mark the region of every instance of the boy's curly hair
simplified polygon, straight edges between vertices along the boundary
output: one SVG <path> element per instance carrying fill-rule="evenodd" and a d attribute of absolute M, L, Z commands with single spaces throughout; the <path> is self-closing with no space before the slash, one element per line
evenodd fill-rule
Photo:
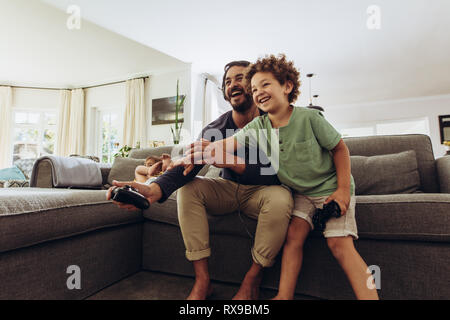
<path fill-rule="evenodd" d="M 266 57 L 258 59 L 255 63 L 251 64 L 247 69 L 246 76 L 247 84 L 249 92 L 251 92 L 251 80 L 254 75 L 259 72 L 271 72 L 278 81 L 282 86 L 287 81 L 291 81 L 293 85 L 293 88 L 291 92 L 288 96 L 289 103 L 295 102 L 300 93 L 299 88 L 301 84 L 300 79 L 300 73 L 295 67 L 292 61 L 287 61 L 285 54 L 279 54 L 277 58 L 273 55 L 266 55 Z"/>

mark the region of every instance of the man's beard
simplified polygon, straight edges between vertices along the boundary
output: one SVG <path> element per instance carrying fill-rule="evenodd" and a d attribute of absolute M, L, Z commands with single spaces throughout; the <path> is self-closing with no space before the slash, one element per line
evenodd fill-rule
<path fill-rule="evenodd" d="M 252 107 L 253 103 L 253 99 L 251 95 L 249 95 L 245 94 L 245 100 L 241 104 L 233 106 L 232 104 L 233 111 L 234 110 L 239 113 L 244 113 L 250 109 Z"/>

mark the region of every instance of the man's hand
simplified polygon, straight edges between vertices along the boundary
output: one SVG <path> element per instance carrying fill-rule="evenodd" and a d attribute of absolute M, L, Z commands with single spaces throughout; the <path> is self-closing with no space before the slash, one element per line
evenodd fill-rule
<path fill-rule="evenodd" d="M 347 211 L 350 204 L 351 197 L 350 196 L 350 190 L 348 189 L 339 188 L 325 200 L 324 205 L 329 203 L 334 200 L 339 206 L 341 210 L 341 215 L 345 215 L 346 211 Z"/>
<path fill-rule="evenodd" d="M 162 196 L 162 192 L 160 186 L 156 183 L 152 183 L 148 185 L 132 181 L 124 182 L 119 182 L 114 180 L 113 183 L 114 186 L 109 188 L 106 197 L 107 201 L 111 199 L 111 194 L 112 190 L 118 187 L 122 187 L 128 185 L 136 189 L 140 193 L 151 203 L 158 201 Z M 129 211 L 134 211 L 141 210 L 133 205 L 119 202 L 113 200 L 114 204 L 121 208 L 126 209 Z"/>

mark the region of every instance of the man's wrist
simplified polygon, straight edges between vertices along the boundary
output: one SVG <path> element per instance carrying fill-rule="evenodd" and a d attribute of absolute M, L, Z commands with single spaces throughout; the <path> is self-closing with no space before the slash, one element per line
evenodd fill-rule
<path fill-rule="evenodd" d="M 155 182 L 152 182 L 149 186 L 151 190 L 152 198 L 154 201 L 158 201 L 162 198 L 163 194 L 162 190 L 159 184 Z"/>

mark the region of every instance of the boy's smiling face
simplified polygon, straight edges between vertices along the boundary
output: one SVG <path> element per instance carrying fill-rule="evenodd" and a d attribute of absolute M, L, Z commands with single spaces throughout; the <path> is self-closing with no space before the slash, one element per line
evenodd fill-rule
<path fill-rule="evenodd" d="M 284 107 L 289 105 L 288 95 L 292 90 L 292 84 L 287 80 L 285 84 L 281 85 L 278 80 L 274 77 L 272 73 L 268 72 L 258 72 L 251 78 L 251 89 L 254 101 L 257 106 L 262 110 L 269 113 L 273 113 L 279 110 Z"/>

